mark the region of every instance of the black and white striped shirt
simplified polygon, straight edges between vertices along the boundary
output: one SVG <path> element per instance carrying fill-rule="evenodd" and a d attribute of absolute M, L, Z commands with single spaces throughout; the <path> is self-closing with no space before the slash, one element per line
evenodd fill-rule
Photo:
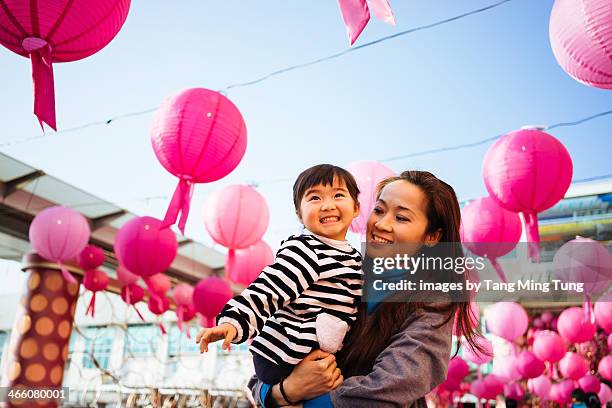
<path fill-rule="evenodd" d="M 218 317 L 218 324 L 230 323 L 236 327 L 238 332 L 233 343 L 241 343 L 255 336 L 250 348 L 253 352 L 278 364 L 284 363 L 297 364 L 314 349 L 318 347 L 315 326 L 316 316 L 321 313 L 331 314 L 347 322 L 350 327 L 355 320 L 362 287 L 361 256 L 358 251 L 346 244 L 346 251 L 324 242 L 324 238 L 304 234 L 290 237 L 281 244 L 274 263 L 264 269 L 257 279 L 238 296 L 229 301 Z"/>

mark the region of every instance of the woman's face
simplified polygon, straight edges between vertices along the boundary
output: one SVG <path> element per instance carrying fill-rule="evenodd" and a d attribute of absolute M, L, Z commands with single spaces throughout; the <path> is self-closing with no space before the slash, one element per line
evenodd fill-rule
<path fill-rule="evenodd" d="M 367 229 L 368 254 L 372 248 L 376 252 L 382 249 L 382 245 L 377 250 L 378 244 L 414 244 L 409 246 L 403 245 L 402 249 L 395 247 L 393 251 L 410 252 L 416 252 L 423 243 L 435 243 L 439 238 L 439 233 L 432 236 L 426 233 L 428 222 L 426 214 L 427 204 L 427 198 L 425 194 L 418 186 L 403 180 L 397 180 L 386 185 L 383 189 L 368 220 Z"/>

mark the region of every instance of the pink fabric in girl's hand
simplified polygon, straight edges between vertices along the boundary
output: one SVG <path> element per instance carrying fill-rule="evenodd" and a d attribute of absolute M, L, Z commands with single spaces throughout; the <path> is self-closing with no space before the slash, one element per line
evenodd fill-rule
<path fill-rule="evenodd" d="M 315 325 L 316 329 L 316 333 L 320 348 L 322 350 L 329 353 L 336 353 L 342 346 L 344 338 L 349 329 L 348 324 L 339 318 L 325 313 L 322 313 L 317 316 Z"/>

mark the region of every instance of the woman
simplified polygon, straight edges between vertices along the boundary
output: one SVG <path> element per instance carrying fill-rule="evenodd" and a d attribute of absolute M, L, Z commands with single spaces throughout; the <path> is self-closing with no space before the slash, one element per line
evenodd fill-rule
<path fill-rule="evenodd" d="M 477 328 L 473 327 L 469 315 L 469 304 L 465 302 L 423 303 L 390 301 L 380 302 L 362 298 L 357 321 L 349 333 L 348 341 L 336 357 L 318 350 L 313 352 L 296 367 L 291 374 L 278 384 L 263 384 L 255 379 L 251 383 L 254 396 L 264 407 L 301 404 L 305 407 L 426 407 L 425 395 L 445 379 L 451 352 L 451 330 L 455 314 L 458 329 L 474 349 L 480 349 L 476 344 Z M 379 244 L 417 244 L 422 252 L 445 241 L 445 256 L 462 257 L 459 232 L 460 220 L 460 208 L 453 188 L 430 173 L 421 171 L 405 171 L 400 176 L 387 179 L 380 183 L 377 201 L 367 225 L 368 246 Z M 460 281 L 465 281 L 464 275 L 456 275 Z"/>

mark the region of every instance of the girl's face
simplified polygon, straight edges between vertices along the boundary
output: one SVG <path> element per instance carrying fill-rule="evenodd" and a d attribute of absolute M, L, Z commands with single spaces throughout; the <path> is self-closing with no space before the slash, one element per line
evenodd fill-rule
<path fill-rule="evenodd" d="M 358 216 L 359 212 L 359 206 L 351 196 L 343 181 L 334 177 L 333 185 L 317 185 L 312 187 L 307 190 L 301 200 L 299 210 L 297 214 L 300 220 L 308 230 L 315 234 L 337 240 L 345 240 L 348 229 L 354 218 Z"/>
<path fill-rule="evenodd" d="M 367 227 L 367 240 L 369 244 L 415 244 L 414 249 L 420 248 L 421 244 L 435 244 L 441 236 L 441 231 L 434 234 L 426 234 L 428 220 L 426 215 L 427 205 L 427 198 L 425 194 L 418 186 L 403 180 L 397 180 L 386 185 L 383 189 L 368 220 Z"/>

